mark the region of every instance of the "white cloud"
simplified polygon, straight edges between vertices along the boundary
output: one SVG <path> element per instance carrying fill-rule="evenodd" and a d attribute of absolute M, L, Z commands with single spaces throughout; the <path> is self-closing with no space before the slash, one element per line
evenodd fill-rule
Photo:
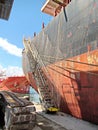
<path fill-rule="evenodd" d="M 5 72 L 3 73 L 7 76 L 5 77 L 18 76 L 23 76 L 24 75 L 23 72 L 22 68 L 15 66 L 10 66 L 6 68 L 3 68 L 0 64 L 0 73 Z"/>
<path fill-rule="evenodd" d="M 22 49 L 17 47 L 17 46 L 14 45 L 8 42 L 6 39 L 0 38 L 0 47 L 6 51 L 10 54 L 20 57 L 22 56 Z"/>
<path fill-rule="evenodd" d="M 23 72 L 22 68 L 15 66 L 17 67 L 9 66 L 6 70 L 6 74 L 7 78 L 9 76 L 23 76 L 24 75 Z"/>
<path fill-rule="evenodd" d="M 0 64 L 0 78 L 1 76 L 1 75 L 5 75 L 5 71 L 6 71 Z"/>
<path fill-rule="evenodd" d="M 0 64 L 0 73 L 3 69 L 3 68 Z"/>

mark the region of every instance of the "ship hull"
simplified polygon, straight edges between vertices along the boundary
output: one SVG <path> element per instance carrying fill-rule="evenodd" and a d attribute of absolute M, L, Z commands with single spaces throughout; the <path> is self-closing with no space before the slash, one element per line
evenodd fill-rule
<path fill-rule="evenodd" d="M 45 28 L 36 36 L 29 42 L 26 44 L 30 44 L 31 49 L 25 47 L 24 54 L 26 57 L 24 61 L 23 59 L 23 69 L 25 73 L 25 75 L 29 74 L 29 72 L 31 72 L 31 76 L 29 77 L 29 81 L 32 80 L 32 81 L 36 78 L 30 79 L 30 77 L 34 76 L 35 71 L 37 70 L 36 65 L 36 63 L 39 64 L 42 70 L 43 76 L 47 82 L 47 84 L 51 91 L 51 94 L 58 108 L 62 111 L 66 113 L 70 114 L 75 117 L 92 122 L 93 123 L 98 124 L 98 12 L 97 14 L 98 8 L 98 1 L 96 0 L 86 0 L 84 5 L 84 1 L 82 0 L 76 1 L 78 0 L 72 0 L 68 6 L 57 16 L 50 22 L 46 28 Z M 34 46 L 38 52 L 39 56 L 38 58 L 33 56 Z M 37 91 L 37 85 L 32 85 Z M 29 68 L 29 70 L 27 65 L 26 64 L 28 60 Z"/>
<path fill-rule="evenodd" d="M 46 66 L 48 73 L 48 75 L 46 71 L 45 72 L 43 66 L 42 68 L 42 72 L 43 70 L 44 77 L 47 81 L 47 86 L 48 84 L 50 88 L 48 89 L 52 90 L 52 93 L 51 93 L 55 101 L 57 106 L 62 112 L 70 114 L 75 117 L 88 121 L 93 123 L 98 124 L 98 109 L 97 111 L 98 105 L 98 66 L 95 65 L 98 64 L 98 58 L 97 60 L 98 54 L 98 50 L 93 50 L 95 51 L 90 52 L 68 59 L 57 62 L 53 63 L 55 64 L 50 64 Z M 28 80 L 30 84 L 31 82 L 32 87 L 38 92 L 38 88 L 36 84 L 35 85 L 34 77 L 32 77 L 32 72 L 31 74 L 30 72 L 26 74 Z"/>
<path fill-rule="evenodd" d="M 94 50 L 96 51 L 88 52 L 87 53 L 68 59 L 65 60 L 67 61 L 60 61 L 54 64 L 51 64 L 46 67 L 48 71 L 48 76 L 47 73 L 43 70 L 45 69 L 42 69 L 45 76 L 49 82 L 47 83 L 51 82 L 50 89 L 54 91 L 52 93 L 56 103 L 57 103 L 58 108 L 60 108 L 60 110 L 66 113 L 70 114 L 75 117 L 82 119 L 98 124 L 98 82 L 98 66 L 96 66 L 98 63 L 97 56 L 98 58 L 98 50 Z"/>

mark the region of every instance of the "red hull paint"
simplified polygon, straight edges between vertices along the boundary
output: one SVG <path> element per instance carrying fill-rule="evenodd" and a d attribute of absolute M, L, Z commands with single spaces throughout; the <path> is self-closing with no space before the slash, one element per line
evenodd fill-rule
<path fill-rule="evenodd" d="M 48 73 L 45 72 L 43 67 L 42 69 L 44 74 L 44 78 L 47 80 L 47 84 L 50 88 L 51 91 L 52 89 L 52 94 L 54 98 L 55 102 L 60 109 L 62 111 L 66 113 L 70 114 L 75 117 L 82 119 L 98 124 L 98 65 L 98 58 L 97 60 L 98 54 L 98 50 L 93 50 L 95 51 L 85 53 L 81 55 L 68 59 L 65 61 L 60 61 L 56 63 L 48 65 L 46 68 L 48 71 Z M 32 75 L 33 74 L 29 72 L 26 76 L 29 82 L 36 91 L 38 91 L 37 85 L 36 84 Z"/>
<path fill-rule="evenodd" d="M 48 86 L 52 87 L 51 88 L 54 99 L 61 111 L 62 111 L 78 118 L 82 119 L 98 124 L 98 82 L 98 63 L 97 59 L 98 55 L 98 50 L 90 52 L 72 58 L 65 61 L 61 61 L 54 64 L 49 65 L 46 67 L 48 71 L 48 74 L 44 72 L 44 69 L 42 69 L 45 77 L 47 80 L 47 84 L 52 84 Z M 33 84 L 34 89 L 37 90 L 37 86 Z M 30 76 L 29 79 L 31 82 Z"/>
<path fill-rule="evenodd" d="M 97 61 L 98 54 L 98 50 L 95 51 L 86 53 L 79 56 L 77 56 L 67 60 L 68 61 L 62 61 L 54 64 L 47 67 L 49 74 L 50 72 L 50 77 L 51 77 L 55 85 L 53 86 L 55 87 L 54 90 L 57 90 L 59 99 L 59 103 L 58 103 L 60 107 L 63 112 L 66 112 L 76 117 L 93 122 L 97 124 L 98 124 L 98 65 L 98 59 Z M 72 61 L 76 61 L 77 62 L 72 62 Z M 56 102 L 58 102 L 57 100 Z"/>
<path fill-rule="evenodd" d="M 5 79 L 3 79 L 0 83 L 0 90 L 3 90 L 12 91 L 16 93 L 23 93 L 24 94 L 29 93 L 29 88 L 30 84 L 27 80 L 25 76 L 20 76 L 22 77 L 9 77 Z"/>
<path fill-rule="evenodd" d="M 98 65 L 98 58 L 97 60 L 98 54 L 98 50 L 97 50 L 83 54 L 79 56 L 74 57 L 65 61 L 61 61 L 54 64 L 49 65 L 46 67 L 48 71 L 48 74 L 44 72 L 44 69 L 42 68 L 45 78 L 46 80 L 47 78 L 47 83 L 49 86 L 55 101 L 57 105 L 60 109 L 62 111 L 78 118 L 82 119 L 98 124 Z M 32 85 L 35 90 L 37 91 L 37 87 L 33 78 L 29 72 L 28 74 L 28 80 Z"/>
<path fill-rule="evenodd" d="M 98 124 L 98 27 L 98 16 L 96 12 L 98 12 L 98 7 L 97 9 L 98 1 L 96 0 L 86 0 L 84 5 L 83 0 L 73 0 L 65 9 L 64 7 L 62 11 L 55 19 L 50 22 L 48 26 L 41 31 L 40 34 L 35 37 L 30 39 L 24 39 L 24 43 L 25 47 L 24 53 L 27 59 L 24 59 L 23 68 L 26 73 L 30 72 L 35 73 L 34 75 L 37 82 L 36 76 L 38 68 L 42 67 L 42 72 L 40 72 L 44 78 L 45 86 L 50 88 L 51 96 L 54 100 L 56 104 L 62 112 L 68 113 L 76 117 Z M 40 78 L 40 73 L 37 78 Z M 29 65 L 25 65 L 27 62 Z M 35 85 L 33 87 L 37 89 Z M 39 80 L 39 84 L 41 84 Z"/>
<path fill-rule="evenodd" d="M 29 85 L 30 83 L 32 87 L 38 92 L 37 86 L 33 76 L 32 73 L 28 72 L 30 73 L 26 74 L 26 77 L 29 83 Z"/>

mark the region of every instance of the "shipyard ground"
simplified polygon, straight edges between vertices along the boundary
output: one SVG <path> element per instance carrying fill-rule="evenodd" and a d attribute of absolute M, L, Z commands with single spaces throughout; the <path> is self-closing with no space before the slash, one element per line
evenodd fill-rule
<path fill-rule="evenodd" d="M 35 128 L 32 130 L 66 130 L 68 129 L 64 128 L 60 125 L 50 120 L 39 114 L 37 114 L 37 122 Z"/>
<path fill-rule="evenodd" d="M 37 114 L 37 120 L 36 125 L 33 130 L 98 130 L 98 125 L 93 124 L 85 121 L 80 120 L 70 116 L 70 115 L 65 114 L 60 112 L 56 115 L 46 114 L 43 112 L 42 111 L 40 105 L 34 105 L 36 106 Z"/>
<path fill-rule="evenodd" d="M 39 104 L 37 104 L 35 105 L 36 109 L 36 124 L 34 128 L 31 130 L 98 130 L 98 125 L 93 124 L 82 120 L 77 119 L 69 115 L 65 114 L 61 112 L 57 112 L 59 113 L 53 115 L 51 114 L 45 114 L 45 112 L 42 112 L 41 105 Z M 26 129 L 24 130 L 28 130 L 30 129 Z M 25 129 L 20 129 L 23 130 Z M 0 130 L 2 130 L 1 128 Z"/>

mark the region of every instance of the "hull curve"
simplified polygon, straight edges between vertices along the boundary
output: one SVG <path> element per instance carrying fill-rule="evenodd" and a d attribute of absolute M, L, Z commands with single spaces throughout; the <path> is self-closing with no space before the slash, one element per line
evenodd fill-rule
<path fill-rule="evenodd" d="M 98 27 L 98 0 L 86 0 L 84 5 L 83 0 L 76 1 L 78 0 L 72 0 L 69 5 L 65 8 L 65 11 L 61 10 L 63 11 L 51 21 L 46 28 L 45 28 L 36 36 L 32 39 L 27 39 L 29 40 L 24 39 L 24 44 L 25 48 L 23 51 L 23 68 L 25 75 L 32 74 L 28 78 L 29 82 L 33 82 L 32 87 L 38 92 L 38 85 L 36 79 L 36 73 L 38 65 L 39 65 L 42 72 L 40 73 L 42 74 L 46 84 L 49 88 L 56 105 L 60 110 L 73 116 L 85 120 L 89 121 L 93 123 L 98 124 Z M 66 19 L 65 16 L 65 12 L 66 10 Z M 36 47 L 36 52 L 34 51 Z"/>

